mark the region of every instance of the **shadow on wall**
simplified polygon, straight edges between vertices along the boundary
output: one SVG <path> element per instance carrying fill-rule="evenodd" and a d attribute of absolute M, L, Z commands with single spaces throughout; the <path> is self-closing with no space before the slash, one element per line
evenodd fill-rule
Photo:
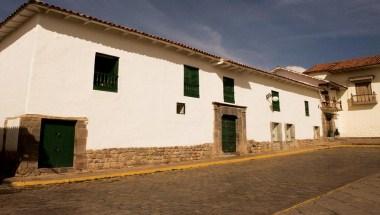
<path fill-rule="evenodd" d="M 226 70 L 221 67 L 217 67 L 213 64 L 199 57 L 195 57 L 198 55 L 189 56 L 188 53 L 182 52 L 173 47 L 162 48 L 164 47 L 158 43 L 152 43 L 145 39 L 141 39 L 123 36 L 122 33 L 112 32 L 106 31 L 102 28 L 90 25 L 86 25 L 86 27 L 75 22 L 65 22 L 52 16 L 46 15 L 40 24 L 42 28 L 49 31 L 68 36 L 74 38 L 78 38 L 82 40 L 104 45 L 104 46 L 123 51 L 153 58 L 156 58 L 171 62 L 179 65 L 183 64 L 193 66 L 198 68 L 205 72 L 220 74 L 219 77 L 222 77 Z M 235 84 L 241 87 L 250 89 L 249 82 L 243 82 L 241 81 Z M 240 73 L 236 73 L 230 78 L 233 78 Z"/>
<path fill-rule="evenodd" d="M 351 99 L 347 99 L 348 106 L 348 110 L 351 111 L 357 111 L 370 110 L 374 109 L 374 108 L 377 104 L 378 103 L 372 104 L 364 104 L 356 105 L 352 105 L 352 103 Z"/>
<path fill-rule="evenodd" d="M 0 127 L 0 144 L 1 148 L 0 161 L 0 184 L 3 179 L 15 176 L 18 169 L 22 161 L 26 161 L 26 163 L 37 162 L 38 158 L 38 153 L 32 153 L 34 152 L 33 148 L 38 144 L 33 135 L 29 133 L 28 129 L 21 127 L 14 127 L 6 128 Z"/>

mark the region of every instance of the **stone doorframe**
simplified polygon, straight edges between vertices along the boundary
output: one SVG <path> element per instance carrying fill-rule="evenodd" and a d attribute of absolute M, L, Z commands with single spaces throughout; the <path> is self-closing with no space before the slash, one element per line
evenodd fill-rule
<path fill-rule="evenodd" d="M 248 107 L 243 106 L 239 106 L 235 105 L 216 102 L 213 102 L 214 110 L 214 142 L 212 151 L 214 156 L 224 155 L 224 153 L 222 150 L 222 115 L 229 115 L 236 116 L 236 153 L 240 155 L 248 152 L 247 148 L 246 125 L 246 108 Z"/>
<path fill-rule="evenodd" d="M 322 121 L 323 137 L 327 138 L 328 136 L 329 131 L 330 129 L 333 133 L 334 134 L 336 128 L 335 123 L 336 118 L 337 120 L 337 115 L 336 113 L 326 112 L 322 112 Z M 326 114 L 330 114 L 331 116 L 331 120 L 328 120 L 326 116 Z M 334 135 L 333 136 L 334 138 Z"/>
<path fill-rule="evenodd" d="M 19 117 L 20 121 L 19 133 L 18 138 L 18 153 L 21 161 L 17 169 L 16 174 L 17 175 L 34 174 L 38 174 L 42 172 L 49 172 L 49 169 L 38 169 L 38 164 L 39 148 L 41 131 L 42 119 L 63 120 L 76 121 L 75 126 L 74 146 L 73 165 L 72 169 L 77 170 L 86 169 L 87 167 L 86 147 L 88 131 L 87 130 L 87 124 L 88 120 L 84 117 L 60 117 L 43 115 L 31 114 L 26 114 Z M 53 168 L 58 171 L 61 169 L 69 169 L 67 168 Z"/>

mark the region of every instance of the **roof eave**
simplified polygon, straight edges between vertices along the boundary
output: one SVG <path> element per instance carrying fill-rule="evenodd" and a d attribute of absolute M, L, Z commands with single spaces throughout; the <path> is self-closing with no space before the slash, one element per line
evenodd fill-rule
<path fill-rule="evenodd" d="M 83 24 L 91 23 L 103 26 L 107 29 L 112 29 L 127 34 L 131 34 L 137 37 L 146 39 L 156 43 L 161 43 L 167 47 L 173 47 L 180 50 L 184 50 L 190 53 L 194 53 L 198 55 L 202 58 L 206 58 L 212 64 L 221 68 L 226 68 L 241 72 L 252 72 L 256 74 L 264 76 L 281 81 L 315 90 L 319 90 L 319 88 L 308 84 L 274 74 L 231 60 L 224 59 L 221 57 L 189 46 L 160 37 L 142 32 L 134 29 L 119 25 L 110 22 L 104 21 L 94 17 L 72 11 L 42 2 L 32 0 L 21 6 L 0 24 L 0 32 L 4 32 L 0 35 L 0 44 L 2 40 L 36 14 L 41 13 L 51 13 L 53 12 L 63 14 L 65 19 L 74 18 L 83 20 Z M 20 17 L 24 17 L 23 21 L 18 22 L 14 20 Z M 7 27 L 9 31 L 4 31 Z M 11 24 L 15 22 L 15 26 Z M 217 63 L 222 61 L 222 64 Z"/>

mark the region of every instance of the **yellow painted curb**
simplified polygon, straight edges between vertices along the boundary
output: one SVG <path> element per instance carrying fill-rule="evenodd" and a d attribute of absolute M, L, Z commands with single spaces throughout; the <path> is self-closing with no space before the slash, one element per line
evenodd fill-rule
<path fill-rule="evenodd" d="M 294 151 L 284 152 L 280 152 L 272 154 L 258 155 L 247 157 L 231 159 L 198 163 L 193 164 L 179 165 L 167 167 L 161 167 L 142 170 L 133 170 L 124 172 L 110 173 L 99 174 L 90 176 L 79 176 L 70 178 L 58 179 L 35 180 L 23 181 L 18 181 L 10 182 L 9 185 L 13 187 L 19 187 L 32 186 L 45 185 L 58 184 L 80 182 L 102 179 L 139 175 L 178 170 L 183 170 L 195 168 L 199 168 L 217 165 L 231 164 L 236 163 L 253 160 L 267 159 L 270 158 L 286 156 L 312 152 L 319 150 L 332 148 L 351 147 L 380 147 L 375 145 L 337 145 L 335 146 L 322 146 L 310 149 L 305 149 Z"/>
<path fill-rule="evenodd" d="M 272 215 L 280 215 L 289 211 L 293 209 L 295 209 L 312 202 L 316 201 L 321 198 L 325 196 L 327 196 L 333 193 L 341 190 L 353 184 L 361 181 L 373 176 L 374 175 L 370 175 L 359 179 L 344 185 L 337 188 L 329 191 L 320 195 L 316 196 L 305 201 L 301 202 L 283 210 L 276 212 Z"/>

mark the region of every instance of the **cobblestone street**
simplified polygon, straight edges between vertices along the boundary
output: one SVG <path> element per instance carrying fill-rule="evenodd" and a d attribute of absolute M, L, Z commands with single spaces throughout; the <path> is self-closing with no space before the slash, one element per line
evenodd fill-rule
<path fill-rule="evenodd" d="M 341 148 L 325 150 L 297 155 L 244 162 L 235 164 L 224 165 L 181 171 L 176 171 L 98 181 L 25 189 L 0 189 L 0 214 L 107 214 L 271 214 L 289 207 L 364 177 L 380 172 L 380 148 Z"/>

